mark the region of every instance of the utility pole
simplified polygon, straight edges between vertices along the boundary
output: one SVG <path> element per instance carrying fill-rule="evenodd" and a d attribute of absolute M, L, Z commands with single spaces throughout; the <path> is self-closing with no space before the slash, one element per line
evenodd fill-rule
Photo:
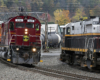
<path fill-rule="evenodd" d="M 45 13 L 45 48 L 44 52 L 49 52 L 48 47 L 48 13 Z"/>

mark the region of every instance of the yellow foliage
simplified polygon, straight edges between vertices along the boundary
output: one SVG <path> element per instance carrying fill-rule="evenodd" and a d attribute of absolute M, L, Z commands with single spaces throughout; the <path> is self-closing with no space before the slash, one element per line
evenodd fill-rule
<path fill-rule="evenodd" d="M 90 16 L 93 16 L 94 14 L 93 10 L 88 11 L 90 12 Z"/>
<path fill-rule="evenodd" d="M 5 7 L 5 5 L 3 1 L 4 0 L 1 0 L 1 6 L 0 7 Z"/>
<path fill-rule="evenodd" d="M 38 7 L 39 6 L 43 4 L 42 0 L 33 0 L 33 3 L 37 3 Z"/>
<path fill-rule="evenodd" d="M 60 25 L 63 25 L 69 23 L 70 21 L 69 14 L 69 10 L 65 10 L 57 9 L 55 12 L 54 10 L 55 22 L 56 23 Z"/>
<path fill-rule="evenodd" d="M 85 15 L 85 14 L 82 8 L 78 8 L 75 13 L 75 15 L 72 19 L 72 20 L 77 21 L 79 21 L 81 17 L 82 19 Z"/>
<path fill-rule="evenodd" d="M 83 21 L 84 20 L 88 19 L 88 17 L 83 17 Z"/>

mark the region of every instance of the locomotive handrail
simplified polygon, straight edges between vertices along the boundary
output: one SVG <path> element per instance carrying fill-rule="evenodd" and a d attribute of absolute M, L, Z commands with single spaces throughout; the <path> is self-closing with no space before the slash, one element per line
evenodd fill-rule
<path fill-rule="evenodd" d="M 10 45 L 12 38 L 10 31 L 10 30 L 9 28 L 9 33 L 10 37 L 11 37 L 8 45 Z"/>
<path fill-rule="evenodd" d="M 40 36 L 33 35 L 29 35 L 32 37 L 38 37 Z M 23 35 L 11 35 L 14 36 L 25 36 Z"/>
<path fill-rule="evenodd" d="M 100 39 L 100 37 L 93 37 L 93 39 Z"/>
<path fill-rule="evenodd" d="M 29 36 L 34 37 L 41 37 L 39 36 L 33 35 L 29 35 Z"/>
<path fill-rule="evenodd" d="M 23 35 L 12 35 L 12 37 L 10 33 L 10 37 L 11 37 L 9 42 L 9 46 L 11 42 L 13 36 L 25 36 Z M 41 37 L 39 36 L 33 35 L 29 35 L 29 37 Z"/>

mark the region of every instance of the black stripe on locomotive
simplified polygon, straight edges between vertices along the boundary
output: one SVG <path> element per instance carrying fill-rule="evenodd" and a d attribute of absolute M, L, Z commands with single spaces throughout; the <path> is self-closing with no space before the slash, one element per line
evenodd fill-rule
<path fill-rule="evenodd" d="M 85 41 L 87 45 L 87 42 L 90 37 L 91 38 L 96 37 L 100 37 L 100 35 L 89 35 L 85 36 L 65 36 L 65 42 L 64 40 L 65 44 L 64 42 L 65 46 L 62 47 L 73 48 L 78 48 L 85 49 L 86 45 L 85 47 Z M 100 48 L 99 43 L 100 45 L 100 39 L 95 39 L 94 42 L 94 49 L 96 49 Z"/>

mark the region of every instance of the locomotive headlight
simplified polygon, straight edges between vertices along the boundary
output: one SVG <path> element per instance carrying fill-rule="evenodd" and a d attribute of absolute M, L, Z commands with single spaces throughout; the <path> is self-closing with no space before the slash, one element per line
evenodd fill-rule
<path fill-rule="evenodd" d="M 33 48 L 32 51 L 35 52 L 36 52 L 36 48 Z"/>
<path fill-rule="evenodd" d="M 28 29 L 25 29 L 25 34 L 28 34 Z"/>
<path fill-rule="evenodd" d="M 25 29 L 25 31 L 28 31 L 28 29 Z"/>
<path fill-rule="evenodd" d="M 25 34 L 28 34 L 28 32 L 25 32 Z"/>
<path fill-rule="evenodd" d="M 17 52 L 19 49 L 20 48 L 16 48 Z"/>

